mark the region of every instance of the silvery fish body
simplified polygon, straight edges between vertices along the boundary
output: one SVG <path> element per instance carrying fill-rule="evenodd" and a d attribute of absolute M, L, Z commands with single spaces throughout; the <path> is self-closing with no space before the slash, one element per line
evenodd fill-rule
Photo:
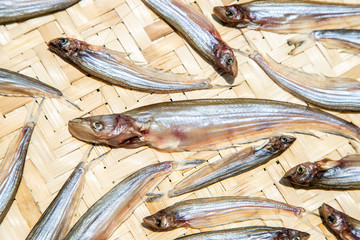
<path fill-rule="evenodd" d="M 176 162 L 161 162 L 163 163 L 154 164 L 143 168 L 130 175 L 119 183 L 90 207 L 78 221 L 66 236 L 64 240 L 105 240 L 112 235 L 116 228 L 120 225 L 132 214 L 136 207 L 142 203 L 145 199 L 145 194 L 154 189 L 170 172 L 176 168 Z"/>
<path fill-rule="evenodd" d="M 296 139 L 295 137 L 281 135 L 283 136 L 273 137 L 267 140 L 263 145 L 256 147 L 248 147 L 240 151 L 226 156 L 214 162 L 199 169 L 181 181 L 168 193 L 169 197 L 173 197 L 204 188 L 210 185 L 223 180 L 251 170 L 268 162 L 272 159 L 280 155 L 289 148 Z"/>
<path fill-rule="evenodd" d="M 179 0 L 142 0 L 146 5 L 170 25 L 174 29 L 184 37 L 188 43 L 200 53 L 206 60 L 225 71 L 234 77 L 236 77 L 238 73 L 238 68 L 236 59 L 230 46 L 223 41 L 219 33 L 211 22 L 204 16 L 192 7 L 185 4 Z"/>
<path fill-rule="evenodd" d="M 225 196 L 223 197 L 200 198 L 182 201 L 174 204 L 157 212 L 152 215 L 148 216 L 143 219 L 144 223 L 155 230 L 166 231 L 182 227 L 199 228 L 209 227 L 253 219 L 258 219 L 277 218 L 276 215 L 301 216 L 305 211 L 303 208 L 276 201 L 263 198 L 242 196 Z"/>
<path fill-rule="evenodd" d="M 80 162 L 69 177 L 65 183 L 62 187 L 57 195 L 42 215 L 25 240 L 56 240 L 63 239 L 67 233 L 70 227 L 71 219 L 74 214 L 79 202 L 85 182 L 85 175 L 88 167 L 86 166 L 84 162 Z"/>
<path fill-rule="evenodd" d="M 347 111 L 360 112 L 360 82 L 354 79 L 347 78 L 325 77 L 325 76 L 301 72 L 293 68 L 284 66 L 278 63 L 269 56 L 265 57 L 262 54 L 256 53 L 249 55 L 265 72 L 271 79 L 281 87 L 304 101 L 325 109 L 340 111 Z"/>
<path fill-rule="evenodd" d="M 296 166 L 292 168 L 286 172 L 283 178 L 288 181 L 296 185 L 304 187 L 334 190 L 349 190 L 360 189 L 360 154 L 355 154 L 353 155 L 349 155 L 345 157 L 340 160 L 336 161 L 328 159 L 324 159 L 313 163 L 309 162 L 303 163 Z"/>
<path fill-rule="evenodd" d="M 41 16 L 53 12 L 65 9 L 70 6 L 80 1 L 81 0 L 0 0 L 0 24 L 13 23 L 11 22 L 22 21 L 31 18 Z"/>
<path fill-rule="evenodd" d="M 340 28 L 348 28 L 353 26 L 357 26 L 360 22 L 360 5 L 355 5 L 339 3 L 335 3 L 299 0 L 274 0 L 270 1 L 266 0 L 259 0 L 227 6 L 214 7 L 214 14 L 221 20 L 231 26 L 242 28 L 246 27 L 250 29 L 269 31 L 279 33 L 309 33 L 316 29 L 317 30 Z"/>
<path fill-rule="evenodd" d="M 230 229 L 198 233 L 189 235 L 182 237 L 177 238 L 174 240 L 307 240 L 311 236 L 307 233 L 292 229 L 282 228 L 277 227 L 255 226 L 246 227 Z"/>
<path fill-rule="evenodd" d="M 284 132 L 298 132 L 309 133 L 309 130 L 319 130 L 325 132 L 355 139 L 360 139 L 360 129 L 355 125 L 340 118 L 320 110 L 296 104 L 271 100 L 238 98 L 240 99 L 203 99 L 157 103 L 137 108 L 120 114 L 104 115 L 73 119 L 68 124 L 70 133 L 75 137 L 84 141 L 97 144 L 104 144 L 116 147 L 134 148 L 146 145 L 167 152 L 185 151 L 212 150 L 232 146 L 236 144 L 262 139 Z"/>

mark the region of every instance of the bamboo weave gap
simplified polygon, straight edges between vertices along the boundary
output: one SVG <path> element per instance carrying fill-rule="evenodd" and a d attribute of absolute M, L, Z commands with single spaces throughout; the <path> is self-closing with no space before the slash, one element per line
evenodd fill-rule
<path fill-rule="evenodd" d="M 80 112 L 54 100 L 46 100 L 30 145 L 22 181 L 14 203 L 0 227 L 0 239 L 20 240 L 24 239 L 80 160 L 88 145 L 71 137 L 67 129 L 68 120 L 81 116 L 117 113 L 152 103 L 201 98 L 225 98 L 250 97 L 271 99 L 306 104 L 280 88 L 253 62 L 237 54 L 239 74 L 235 81 L 238 87 L 203 90 L 184 93 L 158 94 L 143 93 L 109 85 L 87 75 L 49 51 L 47 45 L 51 39 L 63 36 L 76 38 L 122 52 L 130 53 L 130 59 L 162 70 L 214 78 L 212 83 L 220 86 L 228 83 L 178 35 L 162 21 L 139 0 L 83 0 L 66 10 L 23 22 L 0 26 L 0 66 L 38 79 L 61 90 L 66 96 L 79 105 L 84 111 Z M 356 149 L 345 138 L 319 133 L 320 138 L 296 134 L 297 140 L 287 152 L 263 166 L 198 191 L 160 202 L 142 204 L 126 222 L 120 226 L 110 239 L 135 240 L 173 239 L 182 235 L 199 232 L 198 230 L 183 228 L 168 232 L 153 232 L 141 226 L 142 218 L 178 201 L 190 198 L 232 195 L 244 195 L 264 197 L 297 205 L 318 213 L 317 209 L 324 202 L 360 220 L 360 191 L 348 191 L 298 190 L 280 185 L 279 180 L 287 170 L 302 162 L 314 162 L 326 157 L 336 159 L 356 153 Z M 228 149 L 211 152 L 187 153 L 163 153 L 147 147 L 136 149 L 115 149 L 87 174 L 84 194 L 77 210 L 74 222 L 96 201 L 127 175 L 147 165 L 162 161 L 190 158 L 204 158 L 211 163 L 236 150 Z M 360 79 L 360 56 L 330 50 L 318 44 L 293 57 L 287 55 L 291 48 L 285 41 L 292 36 L 245 30 L 244 34 L 264 53 L 268 53 L 282 64 L 307 72 Z M 23 124 L 31 102 L 31 98 L 12 98 L 0 97 L 0 161 L 4 157 L 9 143 Z M 224 39 L 230 46 L 244 50 L 249 47 L 240 30 L 221 25 L 212 18 L 212 7 L 231 4 L 232 1 L 191 0 L 186 2 L 201 10 L 216 27 Z M 253 220 L 205 229 L 211 230 L 242 226 L 259 225 L 290 227 L 311 233 L 311 239 L 325 239 L 302 221 L 272 221 Z M 194 170 L 173 173 L 160 184 L 157 190 L 163 191 L 172 189 L 178 182 Z M 360 126 L 360 114 L 333 113 L 339 116 Z M 321 223 L 320 217 L 308 216 L 309 222 L 334 238 Z M 108 151 L 107 147 L 96 147 L 90 158 Z M 356 0 L 322 0 L 328 2 L 358 3 Z"/>

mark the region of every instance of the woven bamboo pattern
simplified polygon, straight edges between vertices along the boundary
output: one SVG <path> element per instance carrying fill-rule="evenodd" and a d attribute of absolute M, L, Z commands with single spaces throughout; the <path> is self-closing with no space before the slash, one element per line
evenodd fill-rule
<path fill-rule="evenodd" d="M 70 108 L 54 99 L 47 99 L 32 138 L 27 157 L 23 179 L 12 207 L 0 227 L 0 239 L 20 240 L 24 239 L 82 157 L 89 145 L 73 138 L 67 130 L 67 122 L 73 118 L 92 115 L 118 113 L 152 103 L 187 99 L 253 97 L 279 100 L 306 104 L 280 88 L 253 62 L 238 54 L 239 74 L 234 83 L 240 85 L 231 89 L 223 88 L 172 94 L 152 94 L 133 91 L 109 85 L 87 75 L 49 51 L 46 44 L 52 39 L 63 36 L 72 37 L 115 50 L 130 53 L 130 59 L 167 71 L 200 75 L 213 78 L 213 84 L 226 85 L 228 76 L 220 74 L 190 47 L 183 39 L 161 20 L 139 0 L 83 0 L 66 10 L 23 22 L 0 26 L 0 66 L 38 79 L 62 90 L 64 94 L 81 107 L 83 111 Z M 281 156 L 265 165 L 239 176 L 228 179 L 204 189 L 160 202 L 142 204 L 126 222 L 120 226 L 110 239 L 135 240 L 171 239 L 200 230 L 182 228 L 168 232 L 153 232 L 141 226 L 142 218 L 180 200 L 201 197 L 232 195 L 244 195 L 265 197 L 301 206 L 316 214 L 323 201 L 360 220 L 360 191 L 297 190 L 280 184 L 279 180 L 288 169 L 302 162 L 309 161 L 314 162 L 326 157 L 337 159 L 357 152 L 358 144 L 341 137 L 319 133 L 320 138 L 296 134 L 297 140 L 290 149 Z M 269 53 L 276 61 L 303 71 L 327 75 L 360 78 L 360 57 L 337 50 L 330 50 L 318 44 L 293 57 L 287 55 L 291 49 L 286 40 L 293 36 L 228 28 L 213 20 L 212 7 L 231 4 L 231 0 L 186 0 L 185 2 L 199 9 L 216 27 L 229 46 L 243 50 L 250 49 L 241 32 L 251 40 L 262 53 Z M 115 149 L 87 174 L 85 190 L 74 219 L 74 223 L 90 206 L 126 176 L 138 169 L 160 161 L 204 158 L 210 163 L 238 149 L 192 153 L 164 153 L 145 147 L 135 149 Z M 31 102 L 31 98 L 20 98 L 0 97 L 0 160 L 4 157 L 9 144 L 23 124 Z M 203 230 L 223 229 L 238 226 L 261 225 L 292 227 L 312 234 L 311 239 L 326 239 L 301 220 L 292 218 L 284 220 L 252 220 Z M 163 181 L 156 190 L 161 191 L 169 190 L 185 176 L 194 170 L 174 172 Z M 360 114 L 332 113 L 360 126 Z M 319 217 L 308 215 L 307 220 L 328 234 L 330 239 L 336 239 L 324 228 Z M 107 151 L 108 147 L 96 147 L 90 158 L 95 157 Z M 358 4 L 358 0 L 337 1 Z"/>

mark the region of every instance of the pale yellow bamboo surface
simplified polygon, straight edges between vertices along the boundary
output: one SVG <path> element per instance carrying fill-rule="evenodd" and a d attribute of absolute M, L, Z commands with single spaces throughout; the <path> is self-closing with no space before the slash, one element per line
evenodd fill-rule
<path fill-rule="evenodd" d="M 234 83 L 241 85 L 232 89 L 228 88 L 172 94 L 148 94 L 108 85 L 86 75 L 48 51 L 46 43 L 53 38 L 64 36 L 73 37 L 116 50 L 131 53 L 130 58 L 161 69 L 213 77 L 216 71 L 139 0 L 84 0 L 64 11 L 15 24 L 0 26 L 0 67 L 10 69 L 39 79 L 62 90 L 64 94 L 81 106 L 83 112 L 70 108 L 55 100 L 46 100 L 29 148 L 23 179 L 15 201 L 0 228 L 0 239 L 23 240 L 54 197 L 72 170 L 80 160 L 88 145 L 71 137 L 67 129 L 67 121 L 73 118 L 90 115 L 117 113 L 140 106 L 164 101 L 203 98 L 220 98 L 253 97 L 281 100 L 305 104 L 280 88 L 267 77 L 256 64 L 237 54 L 240 72 Z M 110 239 L 135 240 L 159 240 L 172 239 L 186 233 L 193 233 L 199 230 L 181 229 L 163 233 L 151 232 L 141 226 L 142 218 L 182 199 L 228 195 L 244 195 L 265 197 L 301 206 L 316 213 L 319 206 L 325 202 L 360 219 L 360 191 L 347 191 L 297 190 L 278 184 L 279 180 L 286 170 L 304 161 L 316 161 L 326 157 L 335 159 L 356 152 L 356 145 L 343 138 L 319 133 L 320 139 L 309 136 L 297 135 L 298 139 L 290 149 L 280 157 L 263 166 L 240 176 L 223 181 L 205 189 L 162 202 L 142 204 L 126 222 L 120 226 Z M 85 191 L 75 217 L 74 222 L 98 199 L 126 176 L 136 170 L 149 164 L 167 160 L 181 160 L 185 158 L 204 158 L 211 162 L 236 150 L 232 149 L 212 152 L 166 154 L 144 147 L 132 150 L 115 149 L 87 174 Z M 360 57 L 335 50 L 329 50 L 318 44 L 293 57 L 287 55 L 291 49 L 285 42 L 291 36 L 244 30 L 246 34 L 263 53 L 268 53 L 279 62 L 306 71 L 333 76 L 360 77 Z M 31 98 L 10 98 L 0 97 L 0 160 L 4 157 L 8 144 L 23 124 Z M 186 2 L 200 9 L 215 25 L 225 40 L 233 47 L 245 50 L 248 46 L 240 31 L 220 25 L 211 17 L 213 6 L 231 4 L 229 0 L 198 0 Z M 258 224 L 263 225 L 292 227 L 312 234 L 311 239 L 325 239 L 300 220 L 292 218 L 282 221 L 268 221 L 254 220 L 212 228 L 217 229 Z M 168 190 L 190 172 L 174 172 L 156 190 Z M 360 114 L 336 114 L 360 126 Z M 310 215 L 307 220 L 328 234 L 321 222 L 320 218 Z M 227 83 L 222 76 L 217 75 L 213 83 L 223 85 Z M 96 147 L 92 157 L 107 151 L 107 147 Z M 358 3 L 358 0 L 346 0 L 347 3 Z"/>

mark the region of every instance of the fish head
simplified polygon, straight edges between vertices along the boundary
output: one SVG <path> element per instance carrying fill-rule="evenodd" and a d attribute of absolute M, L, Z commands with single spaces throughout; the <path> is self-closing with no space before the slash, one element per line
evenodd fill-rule
<path fill-rule="evenodd" d="M 319 210 L 321 218 L 322 218 L 326 225 L 328 227 L 333 231 L 341 236 L 341 235 L 346 234 L 344 233 L 353 227 L 349 226 L 350 222 L 348 221 L 350 217 L 349 217 L 344 213 L 339 211 L 328 205 L 324 203 L 320 208 Z"/>
<path fill-rule="evenodd" d="M 240 24 L 244 24 L 249 22 L 249 21 L 246 16 L 244 9 L 239 5 L 232 5 L 228 6 L 220 6 L 214 7 L 213 11 L 216 17 L 218 18 L 225 23 L 231 26 L 236 26 Z"/>
<path fill-rule="evenodd" d="M 148 216 L 143 219 L 143 222 L 148 226 L 154 230 L 161 231 L 167 231 L 175 229 L 182 226 L 178 224 L 175 217 L 171 214 L 166 213 L 166 212 L 162 210 L 152 215 Z"/>
<path fill-rule="evenodd" d="M 277 156 L 281 154 L 286 150 L 295 142 L 296 138 L 296 137 L 291 136 L 287 135 L 283 135 L 281 136 L 273 137 L 269 138 L 268 142 L 264 145 L 263 149 L 264 149 L 270 152 L 274 155 Z"/>
<path fill-rule="evenodd" d="M 80 140 L 91 143 L 98 144 L 102 144 L 111 146 L 116 147 L 125 147 L 137 141 L 140 141 L 141 133 L 137 131 L 135 124 L 134 125 L 135 120 L 130 117 L 126 115 L 116 114 L 106 115 L 94 116 L 83 118 L 77 118 L 69 121 L 68 126 L 69 131 L 71 135 Z"/>
<path fill-rule="evenodd" d="M 282 231 L 273 239 L 276 240 L 305 240 L 309 239 L 310 235 L 308 233 L 292 229 L 286 229 Z"/>
<path fill-rule="evenodd" d="M 229 46 L 224 42 L 222 42 L 220 47 L 218 47 L 215 51 L 215 63 L 222 69 L 226 72 L 228 73 L 235 78 L 237 76 L 238 72 L 238 66 L 236 58 L 233 51 L 231 47 Z"/>
<path fill-rule="evenodd" d="M 73 56 L 78 54 L 81 50 L 85 49 L 88 45 L 86 42 L 75 39 L 69 38 L 58 38 L 51 40 L 48 44 L 49 49 L 53 52 L 65 58 L 66 59 L 70 58 Z"/>
<path fill-rule="evenodd" d="M 317 165 L 314 163 L 307 162 L 298 165 L 294 167 L 287 171 L 283 177 L 283 179 L 287 180 L 287 181 L 297 185 L 306 186 L 311 186 L 316 175 L 317 169 Z"/>

